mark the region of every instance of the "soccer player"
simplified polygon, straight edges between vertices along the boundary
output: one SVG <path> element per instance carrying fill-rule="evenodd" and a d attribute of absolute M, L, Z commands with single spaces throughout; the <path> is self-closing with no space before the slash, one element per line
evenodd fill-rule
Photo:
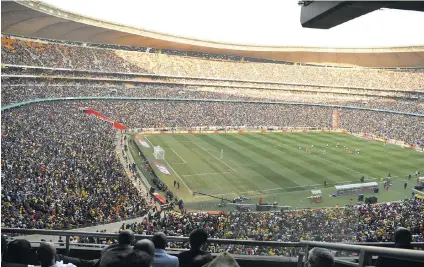
<path fill-rule="evenodd" d="M 329 144 L 327 144 L 326 146 L 328 149 L 329 145 Z"/>
<path fill-rule="evenodd" d="M 337 143 L 336 146 L 337 148 L 339 145 L 339 143 Z"/>
<path fill-rule="evenodd" d="M 407 186 L 407 182 L 405 182 L 404 185 L 404 190 L 405 190 Z"/>
<path fill-rule="evenodd" d="M 324 183 L 325 188 L 327 185 L 327 178 L 325 178 Z"/>

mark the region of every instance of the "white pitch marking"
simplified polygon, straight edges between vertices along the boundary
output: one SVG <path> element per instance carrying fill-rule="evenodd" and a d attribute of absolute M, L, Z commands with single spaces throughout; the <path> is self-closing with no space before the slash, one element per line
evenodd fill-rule
<path fill-rule="evenodd" d="M 220 159 L 215 156 L 208 151 L 204 148 L 195 142 L 193 140 L 193 143 L 199 147 L 210 155 L 218 160 L 232 170 L 232 171 L 237 172 L 237 171 L 227 164 Z"/>
<path fill-rule="evenodd" d="M 200 173 L 196 174 L 182 175 L 180 175 L 184 177 L 197 176 L 213 175 L 227 174 L 230 173 L 234 173 L 234 171 L 230 171 L 232 172 L 227 172 L 211 173 Z"/>
<path fill-rule="evenodd" d="M 186 162 L 173 148 L 169 148 L 184 162 L 185 164 Z"/>
<path fill-rule="evenodd" d="M 165 162 L 177 176 L 186 188 L 187 188 L 191 195 L 193 194 L 192 190 L 188 187 L 184 181 L 172 167 L 166 160 L 165 158 L 163 159 Z M 148 136 L 145 136 L 146 140 L 150 143 L 152 147 L 154 147 L 153 145 L 147 137 Z"/>

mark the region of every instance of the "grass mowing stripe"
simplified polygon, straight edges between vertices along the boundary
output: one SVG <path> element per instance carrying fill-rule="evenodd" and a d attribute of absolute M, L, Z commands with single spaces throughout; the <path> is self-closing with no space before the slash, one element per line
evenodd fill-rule
<path fill-rule="evenodd" d="M 284 171 L 289 173 L 293 180 L 295 179 L 297 183 L 304 185 L 315 184 L 318 182 L 310 178 L 316 177 L 320 177 L 322 178 L 321 174 L 316 172 L 311 169 L 310 168 L 305 176 L 304 172 L 305 168 L 299 163 L 298 159 L 291 157 L 287 157 L 287 155 L 283 155 L 283 152 L 275 149 L 274 143 L 270 143 L 264 135 L 256 134 L 258 135 L 252 134 L 244 134 L 239 136 L 242 138 L 243 137 L 247 138 L 252 141 L 252 144 L 261 144 L 261 146 L 270 148 L 268 150 L 276 156 L 273 157 L 278 157 L 278 164 Z"/>
<path fill-rule="evenodd" d="M 408 174 L 403 170 L 410 169 L 412 173 L 415 165 L 411 160 L 404 160 L 390 156 L 386 156 L 388 146 L 394 146 L 392 145 L 388 145 L 384 146 L 381 142 L 358 138 L 348 135 L 336 135 L 336 138 L 340 139 L 342 137 L 350 141 L 354 142 L 356 147 L 361 147 L 361 159 L 363 157 L 366 165 L 368 165 L 368 172 L 373 174 L 373 176 L 380 177 L 386 176 L 390 172 L 398 176 L 405 176 Z M 412 150 L 403 150 L 407 154 Z M 366 161 L 365 158 L 371 158 L 371 161 Z"/>
<path fill-rule="evenodd" d="M 222 146 L 226 146 L 226 150 L 233 156 L 236 157 L 238 162 L 248 163 L 245 167 L 246 172 L 255 173 L 255 177 L 260 177 L 262 181 L 257 181 L 257 183 L 251 183 L 256 184 L 255 187 L 259 189 L 262 184 L 263 186 L 263 181 L 265 181 L 270 185 L 265 188 L 280 187 L 280 185 L 273 182 L 268 177 L 276 176 L 280 176 L 279 174 L 273 171 L 263 164 L 255 162 L 254 160 L 249 154 L 254 153 L 250 150 L 248 153 L 244 154 L 240 152 L 240 147 L 236 145 L 237 149 L 234 148 L 234 144 L 223 135 L 218 138 L 215 136 L 213 137 L 209 135 L 202 135 L 201 138 L 202 139 L 216 147 Z M 251 166 L 250 163 L 254 163 Z"/>
<path fill-rule="evenodd" d="M 352 155 L 345 153 L 347 152 L 331 153 L 330 152 L 326 154 L 326 157 L 316 155 L 314 152 L 314 149 L 318 149 L 321 147 L 318 145 L 314 144 L 314 148 L 312 151 L 311 155 L 321 159 L 326 162 L 333 164 L 350 171 L 345 174 L 351 177 L 351 179 L 358 180 L 358 175 L 360 176 L 365 175 L 370 176 L 369 173 L 364 172 L 358 169 L 357 165 L 352 166 L 349 162 L 353 162 L 354 161 L 349 161 L 344 159 L 351 159 L 347 157 L 352 156 Z M 294 138 L 299 142 L 300 142 L 306 137 L 299 136 L 295 136 Z M 313 139 L 315 143 L 318 143 L 318 141 L 319 140 Z M 308 138 L 309 142 L 310 138 Z M 352 174 L 352 172 L 354 173 L 356 174 Z"/>
<path fill-rule="evenodd" d="M 314 148 L 311 154 L 314 156 L 318 157 L 325 161 L 329 162 L 330 164 L 334 164 L 349 171 L 348 175 L 352 175 L 351 171 L 352 172 L 356 173 L 353 178 L 356 180 L 360 178 L 360 176 L 364 175 L 369 176 L 373 178 L 369 172 L 368 168 L 363 168 L 360 163 L 367 165 L 367 162 L 363 161 L 359 154 L 349 154 L 340 147 L 340 151 L 335 151 L 334 147 L 327 149 L 326 146 L 328 140 L 321 138 L 321 133 L 316 133 L 318 134 L 314 134 Z M 320 155 L 316 153 L 316 150 L 323 150 L 327 150 L 325 155 Z M 302 135 L 298 137 L 303 138 Z M 352 166 L 353 161 L 355 163 Z M 352 146 L 349 144 L 350 148 Z"/>
<path fill-rule="evenodd" d="M 292 187 L 293 186 L 297 186 L 299 185 L 283 173 L 280 163 L 274 159 L 275 155 L 266 150 L 262 149 L 260 146 L 255 143 L 251 143 L 241 139 L 237 136 L 233 135 L 226 135 L 225 138 L 229 140 L 238 145 L 243 149 L 247 149 L 257 155 L 252 158 L 262 157 L 272 162 L 277 163 L 277 168 L 271 165 L 266 166 L 266 164 L 262 164 L 264 168 L 268 168 L 268 170 L 276 174 L 265 178 L 270 179 L 276 184 L 281 186 L 278 187 L 288 186 Z"/>
<path fill-rule="evenodd" d="M 261 190 L 265 187 L 266 188 L 275 187 L 275 185 L 268 180 L 260 173 L 252 172 L 253 164 L 250 169 L 245 167 L 241 168 L 237 168 L 239 173 L 234 173 L 243 184 L 243 189 L 238 188 L 234 191 L 240 192 L 245 191 L 257 190 Z M 222 135 L 213 135 L 215 136 L 207 135 L 203 135 L 203 137 L 212 137 L 212 139 L 202 141 L 206 141 L 209 146 L 213 146 L 218 144 L 218 140 L 224 144 L 225 144 L 226 150 L 225 154 L 226 155 L 226 159 L 228 162 L 228 158 L 232 158 L 234 161 L 241 162 L 245 162 L 244 159 L 239 158 L 239 154 L 230 153 L 233 150 L 229 150 L 230 146 L 232 148 L 230 143 L 224 139 Z M 258 182 L 258 178 L 262 180 L 268 183 Z M 217 142 L 211 143 L 212 140 Z M 249 155 L 251 152 L 249 150 Z M 218 147 L 220 146 L 215 146 Z"/>
<path fill-rule="evenodd" d="M 272 136 L 268 136 L 268 138 L 280 143 L 281 140 L 285 140 L 283 144 L 284 148 L 290 151 L 293 151 L 293 153 L 297 153 L 297 157 L 301 157 L 305 164 L 311 164 L 317 169 L 326 173 L 327 173 L 326 177 L 333 181 L 333 183 L 337 183 L 342 180 L 346 180 L 346 178 L 340 178 L 343 177 L 350 176 L 351 172 L 342 167 L 333 164 L 329 166 L 322 166 L 322 158 L 318 157 L 314 154 L 309 153 L 303 150 L 305 148 L 300 149 L 292 146 L 295 143 L 299 144 L 299 139 L 293 139 L 292 135 L 288 137 L 284 135 L 276 135 L 278 134 Z M 287 142 L 288 139 L 291 142 Z"/>
<path fill-rule="evenodd" d="M 238 188 L 241 183 L 237 183 L 238 179 L 236 177 L 235 172 L 233 173 L 224 173 L 228 170 L 224 170 L 219 166 L 215 166 L 211 164 L 211 161 L 205 160 L 203 156 L 195 150 L 193 148 L 192 152 L 196 154 L 201 161 L 206 165 L 213 169 L 215 173 L 221 173 L 221 175 L 215 176 L 214 175 L 212 180 L 210 177 L 203 177 L 200 179 L 205 179 L 209 181 L 214 181 L 213 185 L 210 189 L 214 188 L 219 187 L 219 192 L 216 193 L 223 193 L 228 190 L 224 189 Z M 183 140 L 188 140 L 188 136 L 183 135 L 179 137 Z M 220 183 L 222 183 L 225 187 L 223 189 Z M 227 184 L 228 183 L 232 186 L 225 186 Z M 191 136 L 191 139 L 193 139 L 193 136 Z M 210 153 L 206 154 L 210 156 Z M 198 188 L 201 189 L 203 188 Z"/>
<path fill-rule="evenodd" d="M 267 142 L 271 142 L 278 147 L 281 147 L 287 153 L 292 156 L 295 160 L 299 161 L 300 168 L 303 168 L 304 175 L 308 175 L 310 177 L 315 177 L 314 180 L 315 183 L 323 183 L 325 176 L 328 180 L 328 185 L 337 184 L 343 180 L 346 180 L 346 178 L 343 179 L 338 177 L 346 177 L 347 172 L 339 168 L 335 169 L 334 166 L 323 168 L 322 161 L 318 158 L 304 151 L 297 148 L 293 147 L 293 142 L 291 143 L 292 145 L 288 145 L 286 141 L 284 143 L 279 141 L 285 136 L 282 135 L 278 137 L 273 135 L 263 135 L 264 138 L 267 138 Z M 305 169 L 305 166 L 313 166 L 314 171 L 309 167 Z"/>

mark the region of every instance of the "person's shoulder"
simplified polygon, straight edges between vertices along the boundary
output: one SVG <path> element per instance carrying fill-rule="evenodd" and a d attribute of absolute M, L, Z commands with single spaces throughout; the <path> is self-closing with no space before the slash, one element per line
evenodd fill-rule
<path fill-rule="evenodd" d="M 177 263 L 179 262 L 179 258 L 178 256 L 174 256 L 167 253 L 165 253 L 165 257 L 167 261 L 171 262 L 175 262 Z"/>
<path fill-rule="evenodd" d="M 180 253 L 177 256 L 180 261 L 185 259 L 193 257 L 192 256 L 192 252 L 190 251 L 184 251 Z"/>
<path fill-rule="evenodd" d="M 178 257 L 181 256 L 186 256 L 191 255 L 191 251 L 184 251 L 180 253 L 179 252 Z"/>

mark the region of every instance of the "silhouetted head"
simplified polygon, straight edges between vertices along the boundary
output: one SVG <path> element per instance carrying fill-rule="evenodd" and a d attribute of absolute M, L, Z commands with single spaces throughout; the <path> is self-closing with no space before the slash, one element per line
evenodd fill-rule
<path fill-rule="evenodd" d="M 132 244 L 132 243 L 134 239 L 134 233 L 130 230 L 125 230 L 119 233 L 118 240 L 119 244 L 124 245 L 128 245 Z"/>
<path fill-rule="evenodd" d="M 120 266 L 131 267 L 150 267 L 153 263 L 153 257 L 149 255 L 145 252 L 137 250 L 135 250 L 129 254 L 124 258 L 122 260 L 120 264 Z"/>
<path fill-rule="evenodd" d="M 56 249 L 53 243 L 49 242 L 43 242 L 45 243 L 41 243 L 37 251 L 38 258 L 39 262 L 40 260 L 41 266 L 51 266 L 55 264 L 56 250 Z"/>
<path fill-rule="evenodd" d="M 207 240 L 208 236 L 205 230 L 201 229 L 197 229 L 193 231 L 192 231 L 189 238 L 190 244 L 192 250 L 200 249 L 200 248 Z"/>
<path fill-rule="evenodd" d="M 309 251 L 308 258 L 308 266 L 311 267 L 333 267 L 334 265 L 334 258 L 330 251 L 324 248 L 315 247 Z"/>
<path fill-rule="evenodd" d="M 27 240 L 21 239 L 17 239 L 9 243 L 8 248 L 8 254 L 7 252 L 8 258 L 7 257 L 8 263 L 13 263 L 28 264 L 28 262 L 31 256 L 31 245 L 29 241 Z"/>
<path fill-rule="evenodd" d="M 153 257 L 154 255 L 155 250 L 155 246 L 153 242 L 151 240 L 147 239 L 143 239 L 136 242 L 133 249 L 136 250 L 145 252 L 149 255 Z"/>
<path fill-rule="evenodd" d="M 165 249 L 166 247 L 167 239 L 166 235 L 162 232 L 156 232 L 153 236 L 152 241 L 156 249 Z"/>
<path fill-rule="evenodd" d="M 403 227 L 400 227 L 396 229 L 394 233 L 394 241 L 396 246 L 409 247 L 411 247 L 412 237 L 411 232 L 407 229 Z"/>

